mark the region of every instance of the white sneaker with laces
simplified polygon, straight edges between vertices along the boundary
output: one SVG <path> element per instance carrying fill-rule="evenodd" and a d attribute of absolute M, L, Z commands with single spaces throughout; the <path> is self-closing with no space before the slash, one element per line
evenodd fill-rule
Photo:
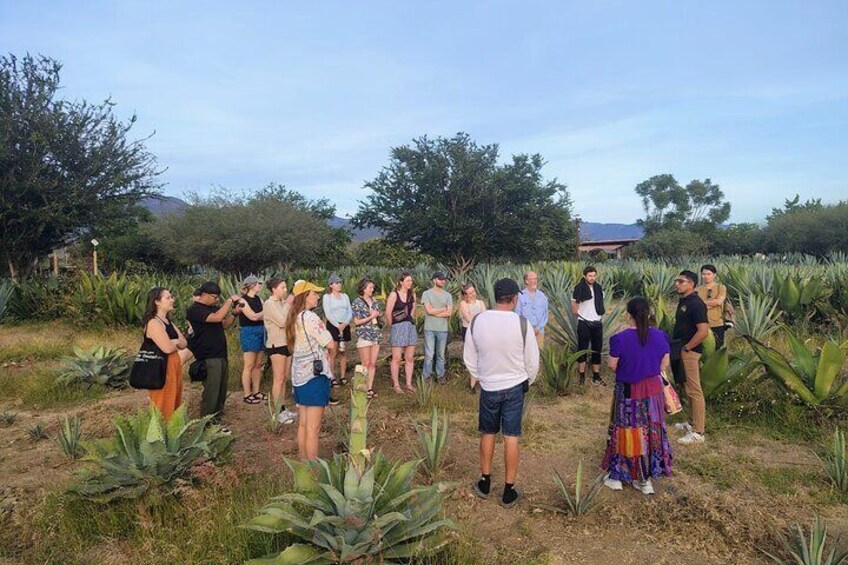
<path fill-rule="evenodd" d="M 294 421 L 294 419 L 286 409 L 280 412 L 277 418 L 277 421 L 282 424 L 292 424 Z"/>
<path fill-rule="evenodd" d="M 604 485 L 614 491 L 619 491 L 623 490 L 623 486 L 622 481 L 618 480 L 611 479 L 608 473 L 604 480 Z"/>
<path fill-rule="evenodd" d="M 693 431 L 691 425 L 687 422 L 679 422 L 674 424 L 676 430 L 685 434 L 689 434 Z"/>
<path fill-rule="evenodd" d="M 647 479 L 641 483 L 640 488 L 641 492 L 646 495 L 651 495 L 655 493 L 654 488 L 652 484 L 652 479 Z"/>
<path fill-rule="evenodd" d="M 692 431 L 686 435 L 678 439 L 678 443 L 682 445 L 688 445 L 696 443 L 704 443 L 705 439 L 705 435 Z"/>

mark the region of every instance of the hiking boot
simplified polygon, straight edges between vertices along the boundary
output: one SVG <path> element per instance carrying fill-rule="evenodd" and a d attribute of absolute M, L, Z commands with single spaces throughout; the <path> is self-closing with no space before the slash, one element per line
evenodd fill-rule
<path fill-rule="evenodd" d="M 705 435 L 692 431 L 691 432 L 682 437 L 678 439 L 678 444 L 684 445 L 688 445 L 698 443 L 704 443 L 705 439 Z"/>

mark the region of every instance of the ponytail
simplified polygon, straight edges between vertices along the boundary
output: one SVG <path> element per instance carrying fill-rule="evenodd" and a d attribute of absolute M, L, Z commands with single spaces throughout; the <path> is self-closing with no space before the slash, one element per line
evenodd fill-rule
<path fill-rule="evenodd" d="M 640 344 L 643 346 L 647 344 L 649 330 L 651 323 L 650 303 L 645 297 L 637 296 L 627 302 L 627 311 L 633 319 L 636 325 L 636 329 Z"/>

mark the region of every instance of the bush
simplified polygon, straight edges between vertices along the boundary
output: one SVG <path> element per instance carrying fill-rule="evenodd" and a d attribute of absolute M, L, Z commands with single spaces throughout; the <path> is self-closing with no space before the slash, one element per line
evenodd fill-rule
<path fill-rule="evenodd" d="M 74 356 L 65 358 L 57 380 L 61 385 L 83 384 L 91 388 L 95 384 L 118 389 L 126 387 L 132 362 L 125 350 L 119 348 L 115 349 L 104 346 L 100 346 L 87 351 L 74 347 Z"/>

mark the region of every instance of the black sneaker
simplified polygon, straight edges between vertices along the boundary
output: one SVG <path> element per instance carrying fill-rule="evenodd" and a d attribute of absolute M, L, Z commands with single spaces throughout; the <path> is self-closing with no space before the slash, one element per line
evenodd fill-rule
<path fill-rule="evenodd" d="M 593 377 L 592 382 L 593 385 L 600 386 L 607 386 L 605 381 L 602 378 L 598 377 Z"/>
<path fill-rule="evenodd" d="M 334 406 L 338 405 L 340 402 L 341 401 L 337 398 L 331 395 L 328 403 L 329 405 Z"/>

